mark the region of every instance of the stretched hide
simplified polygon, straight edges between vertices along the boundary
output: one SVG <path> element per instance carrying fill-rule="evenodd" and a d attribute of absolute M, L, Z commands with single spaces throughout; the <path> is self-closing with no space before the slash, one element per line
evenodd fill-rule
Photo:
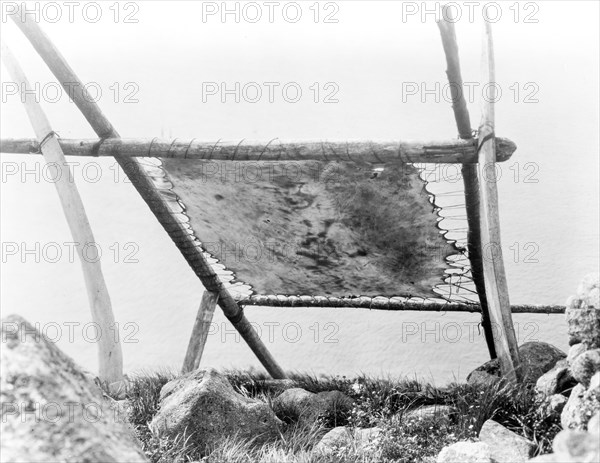
<path fill-rule="evenodd" d="M 253 293 L 266 294 L 347 296 L 411 296 L 434 297 L 433 286 L 443 283 L 444 270 L 448 268 L 445 258 L 458 251 L 446 241 L 437 226 L 438 219 L 417 169 L 410 165 L 400 165 L 374 169 L 371 164 L 342 162 L 288 161 L 251 162 L 162 159 L 162 167 L 168 175 L 165 190 L 170 190 L 178 196 L 190 221 L 190 225 L 205 251 L 213 257 L 213 265 L 223 281 L 241 283 L 236 297 L 243 298 Z"/>

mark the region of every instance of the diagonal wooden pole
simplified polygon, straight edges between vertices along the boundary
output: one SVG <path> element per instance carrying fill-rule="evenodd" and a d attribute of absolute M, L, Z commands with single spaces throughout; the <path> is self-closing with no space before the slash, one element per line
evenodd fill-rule
<path fill-rule="evenodd" d="M 225 315 L 231 322 L 270 374 L 277 379 L 286 377 L 285 373 L 272 356 L 230 293 L 220 280 L 206 259 L 199 243 L 182 222 L 173 216 L 168 206 L 137 159 L 115 155 L 115 159 L 149 207 L 207 290 L 217 293 L 219 297 L 218 303 Z M 36 23 L 22 16 L 19 7 L 17 13 L 10 16 L 26 36 L 101 139 L 120 137 L 116 130 L 104 115 L 94 100 L 87 95 L 83 84 L 51 41 Z"/>
<path fill-rule="evenodd" d="M 101 334 L 98 345 L 99 378 L 109 384 L 123 381 L 123 362 L 120 342 L 108 333 L 116 326 L 109 293 L 103 276 L 100 259 L 89 259 L 85 249 L 96 243 L 83 203 L 76 186 L 72 179 L 70 170 L 56 136 L 41 106 L 36 100 L 33 91 L 28 92 L 31 88 L 30 84 L 18 62 L 7 46 L 2 44 L 2 60 L 12 78 L 19 86 L 23 103 L 41 149 L 45 162 L 55 167 L 56 171 L 50 170 L 53 175 L 53 179 L 81 264 L 93 320 L 99 328 Z"/>
<path fill-rule="evenodd" d="M 471 272 L 481 306 L 482 318 L 482 324 L 490 358 L 497 358 L 493 337 L 493 332 L 486 295 L 481 248 L 479 209 L 480 205 L 479 184 L 477 173 L 477 164 L 463 163 L 461 170 L 465 193 L 465 202 L 468 228 L 467 241 L 468 255 L 471 267 Z M 449 20 L 442 20 L 438 22 L 447 64 L 447 75 L 450 86 L 453 104 L 452 106 L 460 138 L 468 140 L 473 138 L 471 124 L 465 98 L 459 58 L 458 47 L 453 19 L 450 15 L 452 10 L 444 5 L 443 16 Z"/>
<path fill-rule="evenodd" d="M 482 80 L 489 85 L 489 93 L 482 100 L 482 115 L 479 131 L 479 168 L 481 201 L 479 210 L 481 243 L 483 252 L 483 267 L 485 287 L 490 317 L 496 328 L 494 332 L 494 342 L 503 376 L 512 381 L 519 381 L 522 375 L 517 342 L 513 324 L 507 283 L 501 246 L 499 210 L 496 170 L 495 134 L 495 112 L 494 105 L 497 98 L 494 55 L 491 24 L 485 21 L 482 60 Z"/>

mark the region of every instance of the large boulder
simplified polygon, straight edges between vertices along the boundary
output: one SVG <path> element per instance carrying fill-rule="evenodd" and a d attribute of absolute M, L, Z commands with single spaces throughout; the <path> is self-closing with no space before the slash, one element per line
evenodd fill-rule
<path fill-rule="evenodd" d="M 526 462 L 534 454 L 536 447 L 534 443 L 509 430 L 499 423 L 493 420 L 487 420 L 482 427 L 479 436 L 480 441 L 485 443 L 489 446 L 492 459 L 497 463 L 517 463 Z"/>
<path fill-rule="evenodd" d="M 493 463 L 491 451 L 487 443 L 481 442 L 470 442 L 462 441 L 443 448 L 436 459 L 437 463 Z"/>
<path fill-rule="evenodd" d="M 51 342 L 21 317 L 13 315 L 2 319 L 0 394 L 2 406 L 2 418 L 0 438 L 3 462 L 41 462 L 58 461 L 72 463 L 143 462 L 147 460 L 118 409 L 106 398 L 89 373 L 85 372 Z"/>
<path fill-rule="evenodd" d="M 184 375 L 165 384 L 160 393 L 160 408 L 150 424 L 151 429 L 161 436 L 172 436 L 183 435 L 191 437 L 198 443 L 208 446 L 215 444 L 219 439 L 236 434 L 244 438 L 254 438 L 259 441 L 277 432 L 278 427 L 281 423 L 267 403 L 243 396 L 235 391 L 225 376 L 214 369 L 200 369 Z"/>
<path fill-rule="evenodd" d="M 314 394 L 301 388 L 292 388 L 286 390 L 273 400 L 273 407 L 278 416 L 282 418 L 292 418 L 300 422 L 312 422 L 321 417 L 343 415 L 347 414 L 351 411 L 354 404 L 354 401 L 340 391 L 326 391 Z"/>
<path fill-rule="evenodd" d="M 527 342 L 519 347 L 519 353 L 523 378 L 523 382 L 527 384 L 535 384 L 541 376 L 552 369 L 561 360 L 566 358 L 566 354 L 559 349 L 552 345 L 544 342 Z M 485 363 L 476 369 L 467 376 L 467 382 L 473 384 L 483 381 L 487 382 L 493 379 L 498 379 L 501 377 L 499 359 L 494 359 Z"/>

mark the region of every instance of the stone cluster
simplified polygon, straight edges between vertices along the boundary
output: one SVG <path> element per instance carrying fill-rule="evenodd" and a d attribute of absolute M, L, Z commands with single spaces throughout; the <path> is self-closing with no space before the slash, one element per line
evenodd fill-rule
<path fill-rule="evenodd" d="M 438 456 L 437 463 L 468 462 L 490 463 L 494 462 L 569 463 L 590 463 L 600 461 L 600 325 L 599 274 L 592 274 L 585 277 L 579 286 L 576 294 L 567 300 L 566 316 L 570 348 L 566 358 L 557 348 L 545 343 L 529 343 L 519 347 L 524 370 L 525 385 L 534 383 L 542 408 L 548 414 L 559 414 L 563 430 L 553 440 L 553 453 L 530 458 L 534 447 L 532 443 L 509 431 L 491 420 L 485 423 L 480 433 L 478 442 L 460 442 L 444 448 Z M 500 378 L 498 361 L 490 361 L 480 367 L 469 375 L 468 382 L 494 382 Z"/>

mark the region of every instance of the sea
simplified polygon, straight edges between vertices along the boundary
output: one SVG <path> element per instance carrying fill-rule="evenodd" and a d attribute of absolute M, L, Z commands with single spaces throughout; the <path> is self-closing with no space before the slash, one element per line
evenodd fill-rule
<path fill-rule="evenodd" d="M 50 9 L 40 11 L 42 25 L 123 137 L 228 140 L 443 140 L 457 137 L 445 74 L 445 60 L 435 19 L 436 3 L 408 2 L 284 2 L 271 12 L 269 2 L 231 2 L 225 15 L 220 2 L 140 2 L 128 9 L 101 4 L 101 17 L 75 10 L 72 22 L 65 13 L 58 21 Z M 500 3 L 496 12 L 456 2 L 462 14 L 456 28 L 472 126 L 477 128 L 486 87 L 480 80 L 482 17 L 492 18 L 497 72 L 496 133 L 518 144 L 512 159 L 498 166 L 502 246 L 512 304 L 564 304 L 586 274 L 598 271 L 599 249 L 598 2 L 558 2 Z M 71 166 L 96 238 L 117 324 L 108 335 L 120 338 L 126 373 L 163 369 L 180 369 L 203 290 L 201 284 L 113 159 L 73 157 Z M 278 362 L 287 371 L 352 377 L 358 375 L 420 378 L 440 385 L 460 379 L 489 358 L 478 314 L 439 312 L 400 312 L 352 309 L 246 307 L 245 312 Z M 91 319 L 81 268 L 73 254 L 70 234 L 53 184 L 40 156 L 1 154 L 0 208 L 2 255 L 0 303 L 3 317 L 13 313 L 25 317 L 86 369 L 97 371 L 97 331 Z M 94 138 L 94 133 L 12 22 L 3 20 L 1 34 L 21 62 L 52 124 L 62 138 Z M 226 369 L 262 369 L 259 362 L 217 308 L 201 365 Z M 514 314 L 518 342 L 543 341 L 568 350 L 564 315 Z M 2 67 L 1 138 L 33 137 L 33 132 L 10 77 Z M 429 188 L 435 193 L 461 187 L 453 167 L 440 168 Z"/>

